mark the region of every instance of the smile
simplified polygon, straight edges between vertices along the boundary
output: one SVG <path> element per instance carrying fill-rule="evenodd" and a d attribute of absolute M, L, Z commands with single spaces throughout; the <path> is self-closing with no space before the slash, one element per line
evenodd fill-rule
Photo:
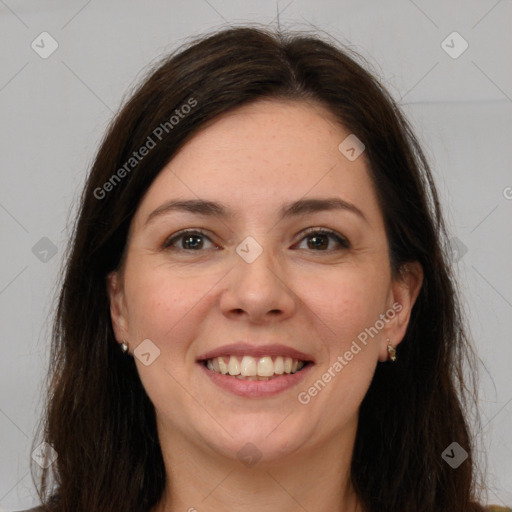
<path fill-rule="evenodd" d="M 272 356 L 254 357 L 247 355 L 240 356 L 232 355 L 210 358 L 204 362 L 205 366 L 210 370 L 218 374 L 227 375 L 243 380 L 256 381 L 254 380 L 263 381 L 273 379 L 279 376 L 287 374 L 294 374 L 303 369 L 307 362 L 289 357 L 279 356 Z"/>
<path fill-rule="evenodd" d="M 315 359 L 313 355 L 301 351 L 290 345 L 278 343 L 267 343 L 260 340 L 252 343 L 241 341 L 217 347 L 199 355 L 196 359 L 196 363 L 209 383 L 213 383 L 217 387 L 232 394 L 245 398 L 269 398 L 280 394 L 300 384 L 315 365 Z"/>

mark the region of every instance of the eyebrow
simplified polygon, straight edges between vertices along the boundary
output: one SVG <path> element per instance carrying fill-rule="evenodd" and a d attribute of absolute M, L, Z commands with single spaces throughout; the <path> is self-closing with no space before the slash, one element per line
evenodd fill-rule
<path fill-rule="evenodd" d="M 190 199 L 186 200 L 172 200 L 163 204 L 150 213 L 145 222 L 145 226 L 154 219 L 170 212 L 178 211 L 191 213 L 197 215 L 211 217 L 217 217 L 225 219 L 232 219 L 236 216 L 234 212 L 224 205 L 218 202 L 200 199 Z M 337 197 L 329 198 L 315 198 L 301 199 L 285 205 L 280 209 L 279 218 L 281 220 L 288 218 L 301 216 L 322 211 L 342 210 L 350 212 L 358 216 L 368 222 L 365 216 L 361 210 L 353 204 Z"/>

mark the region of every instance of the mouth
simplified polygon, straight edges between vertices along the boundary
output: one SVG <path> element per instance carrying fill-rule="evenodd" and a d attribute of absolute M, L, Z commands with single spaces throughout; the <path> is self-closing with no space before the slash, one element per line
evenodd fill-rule
<path fill-rule="evenodd" d="M 254 344 L 243 342 L 239 342 L 222 346 L 200 355 L 195 361 L 209 381 L 223 390 L 240 397 L 253 399 L 262 398 L 270 398 L 298 386 L 305 378 L 316 362 L 313 357 L 290 346 L 279 344 L 269 344 L 261 342 Z"/>
<path fill-rule="evenodd" d="M 313 362 L 285 356 L 277 355 L 278 356 L 267 355 L 256 357 L 248 355 L 232 355 L 227 355 L 210 358 L 200 361 L 206 368 L 212 372 L 241 380 L 254 381 L 266 381 L 276 379 L 288 375 L 292 375 L 303 370 L 306 366 L 314 364 Z"/>

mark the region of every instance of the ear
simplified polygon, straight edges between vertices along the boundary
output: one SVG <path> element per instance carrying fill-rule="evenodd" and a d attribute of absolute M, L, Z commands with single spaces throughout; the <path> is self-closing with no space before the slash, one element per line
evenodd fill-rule
<path fill-rule="evenodd" d="M 403 266 L 398 277 L 394 279 L 391 286 L 390 301 L 391 303 L 389 311 L 394 311 L 394 315 L 389 321 L 383 333 L 379 355 L 379 361 L 388 361 L 387 340 L 395 347 L 401 342 L 405 335 L 413 307 L 418 296 L 423 282 L 423 270 L 421 265 L 417 262 L 409 262 Z"/>
<path fill-rule="evenodd" d="M 107 290 L 110 302 L 110 311 L 113 329 L 115 334 L 116 340 L 120 343 L 124 340 L 128 340 L 128 319 L 122 279 L 118 271 L 114 271 L 107 275 Z"/>

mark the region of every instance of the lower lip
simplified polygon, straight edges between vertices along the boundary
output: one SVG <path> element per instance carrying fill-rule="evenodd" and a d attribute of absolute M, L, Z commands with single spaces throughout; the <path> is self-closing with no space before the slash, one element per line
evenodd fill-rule
<path fill-rule="evenodd" d="M 236 395 L 248 398 L 257 398 L 274 396 L 295 386 L 303 380 L 314 365 L 309 363 L 301 370 L 293 374 L 285 374 L 266 381 L 252 381 L 239 379 L 234 376 L 224 375 L 210 370 L 202 363 L 198 363 L 203 372 L 217 385 L 223 389 Z"/>

